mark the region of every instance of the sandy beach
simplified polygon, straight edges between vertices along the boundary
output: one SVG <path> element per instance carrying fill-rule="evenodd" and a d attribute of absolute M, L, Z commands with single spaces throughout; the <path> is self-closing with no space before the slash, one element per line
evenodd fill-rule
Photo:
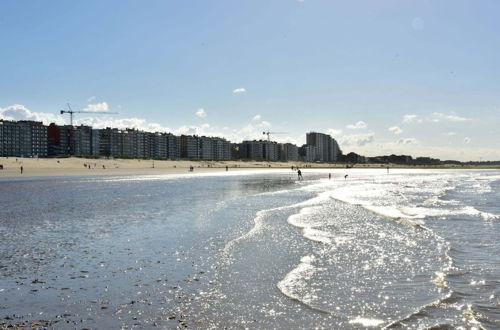
<path fill-rule="evenodd" d="M 0 157 L 0 165 L 3 165 L 3 170 L 0 170 L 0 178 L 27 177 L 56 176 L 77 176 L 120 175 L 132 175 L 136 174 L 140 175 L 149 174 L 176 174 L 189 172 L 190 167 L 193 166 L 193 173 L 225 171 L 227 166 L 229 171 L 249 169 L 291 168 L 291 166 L 308 167 L 325 167 L 325 164 L 321 164 L 297 162 L 277 162 L 255 161 L 212 161 L 198 160 L 194 161 L 182 160 L 155 160 L 133 159 L 91 159 L 71 157 L 72 158 L 32 158 Z M 21 166 L 24 170 L 21 174 Z"/>
<path fill-rule="evenodd" d="M 94 159 L 73 157 L 67 158 L 40 158 L 0 157 L 0 163 L 3 167 L 0 171 L 0 178 L 67 176 L 85 176 L 118 175 L 176 174 L 189 172 L 191 165 L 194 173 L 201 173 L 225 171 L 227 166 L 229 171 L 233 171 L 253 169 L 287 169 L 292 167 L 307 168 L 325 168 L 338 169 L 345 168 L 347 164 L 337 163 L 318 163 L 297 161 L 279 162 L 236 160 L 219 161 L 203 160 L 156 160 L 134 159 Z M 389 164 L 391 168 L 475 168 L 491 169 L 499 166 L 468 166 L 464 167 L 456 166 L 413 166 L 394 164 Z M 387 164 L 356 164 L 348 166 L 358 168 L 385 168 Z M 21 165 L 24 170 L 21 174 Z"/>

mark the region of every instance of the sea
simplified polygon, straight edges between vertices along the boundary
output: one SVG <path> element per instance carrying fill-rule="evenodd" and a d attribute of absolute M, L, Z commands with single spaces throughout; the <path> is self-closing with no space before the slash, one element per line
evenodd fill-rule
<path fill-rule="evenodd" d="M 150 175 L 0 179 L 0 328 L 10 324 L 55 329 L 172 329 L 176 328 L 223 329 L 500 329 L 500 170 L 384 169 L 344 169 L 326 170 L 302 169 L 303 179 L 299 181 L 294 170 L 227 171 L 215 174 Z"/>

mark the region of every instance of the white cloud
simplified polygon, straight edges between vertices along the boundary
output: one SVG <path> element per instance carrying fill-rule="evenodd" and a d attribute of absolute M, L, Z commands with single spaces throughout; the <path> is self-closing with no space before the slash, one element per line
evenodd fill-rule
<path fill-rule="evenodd" d="M 88 98 L 87 102 L 92 102 L 97 98 L 94 96 L 92 96 Z"/>
<path fill-rule="evenodd" d="M 202 108 L 201 108 L 197 110 L 195 114 L 199 117 L 202 118 L 206 117 L 207 115 L 204 109 Z"/>
<path fill-rule="evenodd" d="M 363 146 L 374 141 L 374 134 L 375 133 L 371 132 L 370 133 L 360 134 L 355 134 L 347 135 L 342 137 L 340 143 L 341 146 Z"/>
<path fill-rule="evenodd" d="M 27 120 L 38 121 L 43 122 L 46 126 L 53 122 L 60 125 L 66 124 L 63 116 L 50 113 L 34 112 L 27 108 L 23 105 L 15 104 L 4 108 L 0 108 L 0 119 L 9 120 Z"/>
<path fill-rule="evenodd" d="M 469 118 L 461 117 L 457 115 L 452 112 L 448 114 L 441 113 L 437 112 L 435 112 L 432 114 L 431 121 L 435 122 L 446 121 L 447 121 L 459 122 L 471 120 Z"/>
<path fill-rule="evenodd" d="M 411 114 L 407 114 L 403 116 L 403 122 L 408 123 L 413 122 L 417 117 L 417 115 Z"/>
<path fill-rule="evenodd" d="M 418 143 L 418 140 L 414 138 L 402 138 L 396 141 L 397 144 L 401 144 L 405 145 L 414 144 Z"/>
<path fill-rule="evenodd" d="M 107 102 L 103 102 L 99 103 L 93 104 L 88 104 L 86 108 L 84 108 L 84 111 L 97 112 L 105 112 L 109 110 L 109 106 L 108 106 Z"/>
<path fill-rule="evenodd" d="M 266 121 L 261 121 L 258 125 L 259 127 L 266 128 L 271 127 L 271 123 L 270 123 Z"/>
<path fill-rule="evenodd" d="M 342 130 L 338 129 L 329 129 L 325 132 L 329 135 L 334 136 L 332 137 L 340 136 L 342 134 Z"/>
<path fill-rule="evenodd" d="M 348 125 L 347 126 L 348 129 L 356 130 L 359 129 L 363 129 L 367 127 L 367 124 L 363 121 L 359 121 L 354 124 Z"/>
<path fill-rule="evenodd" d="M 128 118 L 115 119 L 99 117 L 89 117 L 91 118 L 86 118 L 75 120 L 75 125 L 86 125 L 94 127 L 92 128 L 100 129 L 108 127 L 121 129 L 130 128 L 151 132 L 169 132 L 173 131 L 169 128 L 161 125 L 161 124 L 153 122 L 147 122 L 145 119 L 136 117 Z"/>
<path fill-rule="evenodd" d="M 469 144 L 471 142 L 471 138 L 467 137 L 464 138 L 464 143 Z"/>
<path fill-rule="evenodd" d="M 397 135 L 402 133 L 403 131 L 400 127 L 396 126 L 395 126 L 388 128 L 389 131 Z"/>
<path fill-rule="evenodd" d="M 245 93 L 246 91 L 246 89 L 244 88 L 236 88 L 238 89 L 234 89 L 233 92 L 235 94 Z"/>
<path fill-rule="evenodd" d="M 261 116 L 262 115 L 258 114 L 254 116 L 252 120 L 253 121 L 257 121 L 261 120 Z"/>

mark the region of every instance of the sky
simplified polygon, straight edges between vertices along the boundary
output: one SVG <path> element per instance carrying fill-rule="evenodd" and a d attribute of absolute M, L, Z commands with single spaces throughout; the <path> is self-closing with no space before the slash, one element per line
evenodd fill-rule
<path fill-rule="evenodd" d="M 226 137 L 232 142 L 265 138 L 262 132 L 269 131 L 274 141 L 304 144 L 306 132 L 313 131 L 330 134 L 338 141 L 344 153 L 354 152 L 369 156 L 399 154 L 461 160 L 500 160 L 500 1 L 426 0 L 335 1 L 331 0 L 147 0 L 26 1 L 0 0 L 0 118 L 11 120 L 28 119 L 62 124 L 69 123 L 69 117 L 58 113 L 70 103 L 72 110 L 116 113 L 75 113 L 75 123 L 101 127 L 136 128 L 144 130 Z"/>

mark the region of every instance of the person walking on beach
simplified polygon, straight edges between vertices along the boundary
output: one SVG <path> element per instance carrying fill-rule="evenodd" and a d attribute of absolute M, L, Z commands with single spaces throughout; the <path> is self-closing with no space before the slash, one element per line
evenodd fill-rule
<path fill-rule="evenodd" d="M 331 173 L 329 173 L 329 178 L 331 181 Z"/>
<path fill-rule="evenodd" d="M 302 176 L 301 170 L 299 169 L 297 170 L 298 178 L 299 181 L 302 180 L 303 177 Z"/>
<path fill-rule="evenodd" d="M 20 166 L 20 173 L 23 174 L 23 166 Z"/>
<path fill-rule="evenodd" d="M 226 167 L 226 171 L 228 171 L 228 166 L 226 165 L 225 169 Z"/>
<path fill-rule="evenodd" d="M 348 174 L 347 174 L 344 176 L 345 180 L 346 180 L 348 176 Z"/>

